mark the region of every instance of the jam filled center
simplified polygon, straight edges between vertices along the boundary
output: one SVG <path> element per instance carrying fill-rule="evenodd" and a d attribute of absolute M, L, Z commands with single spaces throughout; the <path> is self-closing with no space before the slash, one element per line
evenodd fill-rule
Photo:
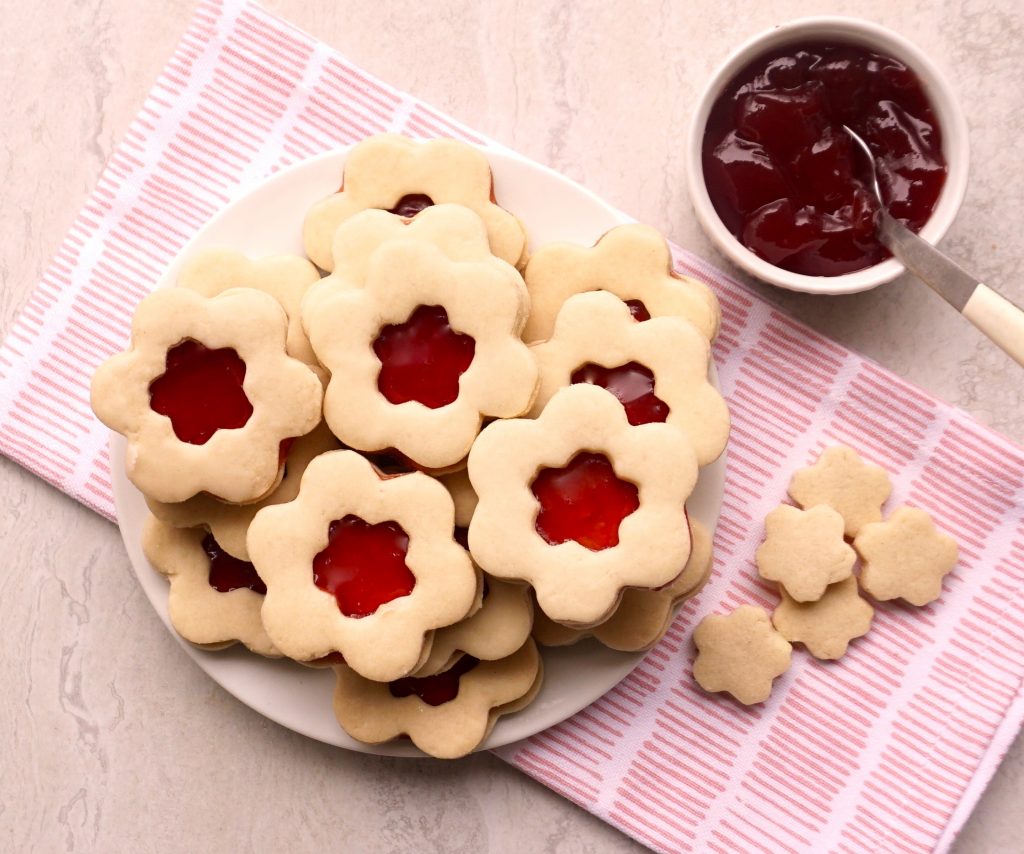
<path fill-rule="evenodd" d="M 603 454 L 583 452 L 578 454 L 564 468 L 540 470 L 530 488 L 541 506 L 535 524 L 537 532 L 550 544 L 555 545 L 573 540 L 591 550 L 597 551 L 616 546 L 619 541 L 620 522 L 640 507 L 636 485 L 618 478 L 609 460 Z"/>
<path fill-rule="evenodd" d="M 425 194 L 408 194 L 401 197 L 394 207 L 388 209 L 388 212 L 404 218 L 411 218 L 423 210 L 434 205 L 434 202 L 431 197 Z"/>
<path fill-rule="evenodd" d="M 406 677 L 389 683 L 389 690 L 392 696 L 399 698 L 415 695 L 430 706 L 438 706 L 453 700 L 458 696 L 461 676 L 475 668 L 479 662 L 476 658 L 464 654 L 450 669 L 437 674 L 425 677 Z"/>
<path fill-rule="evenodd" d="M 469 368 L 475 353 L 475 339 L 453 329 L 442 306 L 418 306 L 405 323 L 389 325 L 382 328 L 373 344 L 374 351 L 381 364 L 378 380 L 378 388 L 388 401 L 394 404 L 417 401 L 433 410 L 455 402 L 458 396 L 460 376 Z"/>
<path fill-rule="evenodd" d="M 623 404 L 629 423 L 634 426 L 644 424 L 665 421 L 670 410 L 667 404 L 656 395 L 654 390 L 655 380 L 653 373 L 646 367 L 636 362 L 631 362 L 614 368 L 608 368 L 592 363 L 587 363 L 576 370 L 570 377 L 573 384 L 584 383 L 597 385 L 608 390 Z"/>
<path fill-rule="evenodd" d="M 651 319 L 651 316 L 645 304 L 639 299 L 625 300 L 625 304 L 629 307 L 630 313 L 634 321 L 639 322 L 643 322 Z"/>
<path fill-rule="evenodd" d="M 252 563 L 237 558 L 226 552 L 215 539 L 212 534 L 207 534 L 202 541 L 201 545 L 209 560 L 208 581 L 209 585 L 219 592 L 226 593 L 233 590 L 246 588 L 262 595 L 266 595 L 267 589 Z"/>
<path fill-rule="evenodd" d="M 362 617 L 371 615 L 386 603 L 411 593 L 417 581 L 405 562 L 410 538 L 398 523 L 391 521 L 371 525 L 357 516 L 350 514 L 329 524 L 327 546 L 313 558 L 313 580 L 317 587 L 335 596 L 339 610 L 347 617 Z"/>
<path fill-rule="evenodd" d="M 210 349 L 198 341 L 187 339 L 167 351 L 165 371 L 149 385 L 150 405 L 155 412 L 167 416 L 178 439 L 186 443 L 204 445 L 218 429 L 243 428 L 254 411 L 243 387 L 247 366 L 232 348 Z"/>

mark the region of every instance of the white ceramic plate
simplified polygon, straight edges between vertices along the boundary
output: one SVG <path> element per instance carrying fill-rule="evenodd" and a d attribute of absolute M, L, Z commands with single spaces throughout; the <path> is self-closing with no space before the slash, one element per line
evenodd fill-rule
<path fill-rule="evenodd" d="M 162 620 L 188 654 L 217 683 L 247 705 L 273 721 L 317 740 L 358 751 L 385 755 L 422 756 L 409 742 L 399 741 L 376 746 L 363 744 L 348 737 L 337 724 L 332 709 L 333 674 L 328 670 L 313 670 L 291 662 L 265 660 L 237 646 L 222 652 L 205 652 L 181 640 L 170 626 L 167 608 L 168 584 L 149 564 L 141 550 L 141 530 L 147 511 L 142 495 L 128 482 L 123 465 L 125 441 L 115 434 L 111 441 L 114 492 L 123 540 L 141 585 Z M 282 253 L 302 254 L 301 225 L 308 207 L 340 186 L 345 150 L 316 157 L 279 172 L 230 204 L 190 241 L 166 271 L 158 286 L 172 286 L 185 257 L 203 246 L 226 245 L 254 256 Z M 558 173 L 509 152 L 487 149 L 499 202 L 522 219 L 530 235 L 532 248 L 558 239 L 590 245 L 611 227 L 631 221 L 599 198 Z M 566 719 L 608 691 L 638 664 L 643 654 L 616 653 L 589 640 L 571 647 L 544 650 L 545 682 L 537 699 L 521 713 L 500 719 L 482 748 L 497 747 L 529 736 Z M 725 458 L 702 470 L 696 491 L 688 503 L 689 513 L 713 531 L 723 495 Z"/>

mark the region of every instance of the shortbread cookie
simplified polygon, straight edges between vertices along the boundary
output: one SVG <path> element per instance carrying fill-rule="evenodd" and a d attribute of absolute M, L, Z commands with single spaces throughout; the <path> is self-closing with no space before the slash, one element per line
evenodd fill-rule
<path fill-rule="evenodd" d="M 540 387 L 530 415 L 535 418 L 558 389 L 574 383 L 592 383 L 608 389 L 622 402 L 631 425 L 664 421 L 681 429 L 690 441 L 701 466 L 716 460 L 724 450 L 729 434 L 729 411 L 722 397 L 708 380 L 710 343 L 693 325 L 677 317 L 659 317 L 640 324 L 634 320 L 628 306 L 614 295 L 603 291 L 573 295 L 560 308 L 551 339 L 532 346 L 540 371 Z"/>
<path fill-rule="evenodd" d="M 828 587 L 822 597 L 815 602 L 799 603 L 781 589 L 782 600 L 773 613 L 772 620 L 775 627 L 788 642 L 801 642 L 814 657 L 825 660 L 835 660 L 845 655 L 850 641 L 866 634 L 871 626 L 874 610 L 870 604 L 859 595 L 857 579 L 852 576 Z"/>
<path fill-rule="evenodd" d="M 337 678 L 334 696 L 334 712 L 342 728 L 355 739 L 375 745 L 406 734 L 421 751 L 438 758 L 456 758 L 472 752 L 487 738 L 499 717 L 522 709 L 533 700 L 542 685 L 543 665 L 535 644 L 528 639 L 521 648 L 508 657 L 495 661 L 478 661 L 470 656 L 460 657 L 447 671 L 428 677 L 409 677 L 388 683 L 369 681 L 345 665 L 334 668 Z"/>
<path fill-rule="evenodd" d="M 821 504 L 804 511 L 788 505 L 780 505 L 766 517 L 766 539 L 756 551 L 756 562 L 760 575 L 767 580 L 779 582 L 790 596 L 798 602 L 807 602 L 819 600 L 827 587 L 850 576 L 856 559 L 855 551 L 843 540 L 844 519 L 832 508 Z"/>
<path fill-rule="evenodd" d="M 352 148 L 346 159 L 340 191 L 314 205 L 307 215 L 303 228 L 303 239 L 307 255 L 324 270 L 333 270 L 332 242 L 335 231 L 343 221 L 365 209 L 381 209 L 409 219 L 434 204 L 453 203 L 473 210 L 486 223 L 492 254 L 516 266 L 526 255 L 526 236 L 519 219 L 495 203 L 491 171 L 486 156 L 479 150 L 465 143 L 450 139 L 416 142 L 400 135 L 386 134 L 366 139 Z"/>
<path fill-rule="evenodd" d="M 462 469 L 451 473 L 443 475 L 439 478 L 451 494 L 454 504 L 456 529 L 468 529 L 469 525 L 478 502 L 478 498 L 469 479 L 468 470 Z"/>
<path fill-rule="evenodd" d="M 250 556 L 268 590 L 261 615 L 269 637 L 285 655 L 304 662 L 339 651 L 348 665 L 367 678 L 385 682 L 407 675 L 423 665 L 434 630 L 457 622 L 478 605 L 480 578 L 466 551 L 453 539 L 454 511 L 450 495 L 441 484 L 421 472 L 387 477 L 354 451 L 340 450 L 320 455 L 308 465 L 294 501 L 263 508 L 250 523 L 247 543 Z"/>
<path fill-rule="evenodd" d="M 885 601 L 898 598 L 917 606 L 926 605 L 941 596 L 943 578 L 952 571 L 958 559 L 958 546 L 953 538 L 937 529 L 929 515 L 921 509 L 901 506 L 884 522 L 873 522 L 863 525 L 853 543 L 863 562 L 860 577 L 861 585 L 876 600 Z"/>
<path fill-rule="evenodd" d="M 591 248 L 561 242 L 545 245 L 532 256 L 524 272 L 531 299 L 531 314 L 523 333 L 524 341 L 533 342 L 549 339 L 553 331 L 556 317 L 563 303 L 574 294 L 599 290 L 607 291 L 630 304 L 638 321 L 660 316 L 677 316 L 688 320 L 710 341 L 717 334 L 720 314 L 716 297 L 704 283 L 678 275 L 673 271 L 671 253 L 663 237 L 654 228 L 635 224 L 616 227 L 609 231 Z"/>
<path fill-rule="evenodd" d="M 219 650 L 240 642 L 255 653 L 270 657 L 281 657 L 264 630 L 260 614 L 266 588 L 253 565 L 229 556 L 210 533 L 200 528 L 173 528 L 149 515 L 143 527 L 142 546 L 148 561 L 170 581 L 168 608 L 172 625 L 184 639 L 210 650 Z"/>
<path fill-rule="evenodd" d="M 878 521 L 882 518 L 880 510 L 891 494 L 892 487 L 888 474 L 881 467 L 865 463 L 854 449 L 838 445 L 827 448 L 813 465 L 794 472 L 789 488 L 789 496 L 804 509 L 823 504 L 831 507 L 843 517 L 846 537 L 854 537 L 865 523 Z"/>
<path fill-rule="evenodd" d="M 497 420 L 482 431 L 469 456 L 469 477 L 480 500 L 469 528 L 469 548 L 480 567 L 492 575 L 532 583 L 540 606 L 551 619 L 581 628 L 602 622 L 617 606 L 623 589 L 631 587 L 655 588 L 673 581 L 689 558 L 691 543 L 683 507 L 696 482 L 697 466 L 693 451 L 682 432 L 666 424 L 629 425 L 622 405 L 608 391 L 592 385 L 580 384 L 561 389 L 554 395 L 538 419 Z"/>
<path fill-rule="evenodd" d="M 698 654 L 693 665 L 693 677 L 703 689 L 710 692 L 726 691 L 743 704 L 748 705 L 764 702 L 770 695 L 774 679 L 784 673 L 790 667 L 792 647 L 773 627 L 767 613 L 759 607 L 744 605 L 724 616 L 712 615 L 704 618 L 692 635 Z"/>
<path fill-rule="evenodd" d="M 126 475 L 143 493 L 162 502 L 179 502 L 205 491 L 227 502 L 242 503 L 262 499 L 280 478 L 282 441 L 309 433 L 320 420 L 323 389 L 317 375 L 304 363 L 285 354 L 287 323 L 285 312 L 273 297 L 254 289 L 230 289 L 210 299 L 182 287 L 158 290 L 141 302 L 133 318 L 130 349 L 101 364 L 92 381 L 92 407 L 101 421 L 127 438 Z"/>

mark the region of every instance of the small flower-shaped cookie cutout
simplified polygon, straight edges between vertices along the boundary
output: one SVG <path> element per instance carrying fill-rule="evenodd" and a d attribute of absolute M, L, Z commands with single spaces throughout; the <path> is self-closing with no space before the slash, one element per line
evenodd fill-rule
<path fill-rule="evenodd" d="M 132 320 L 131 348 L 101 364 L 92 381 L 92 407 L 102 422 L 127 438 L 126 473 L 143 493 L 161 502 L 179 502 L 205 491 L 227 502 L 244 503 L 262 498 L 279 482 L 281 444 L 284 440 L 308 434 L 320 420 L 323 388 L 311 367 L 285 354 L 286 314 L 274 297 L 253 289 L 232 289 L 210 298 L 180 287 L 156 291 L 141 302 Z"/>
<path fill-rule="evenodd" d="M 281 653 L 276 649 L 263 628 L 261 613 L 265 588 L 261 579 L 251 564 L 233 558 L 225 552 L 211 534 L 200 528 L 173 528 L 149 515 L 143 527 L 142 546 L 148 561 L 171 582 L 168 603 L 169 616 L 176 631 L 186 640 L 210 650 L 221 650 L 239 641 L 255 653 L 269 657 L 280 657 Z"/>
<path fill-rule="evenodd" d="M 561 306 L 551 339 L 532 346 L 540 371 L 540 387 L 530 415 L 535 418 L 558 389 L 574 383 L 592 383 L 608 389 L 622 402 L 632 425 L 663 421 L 681 429 L 689 439 L 700 465 L 706 465 L 721 455 L 729 436 L 729 411 L 722 397 L 707 379 L 711 345 L 691 324 L 677 317 L 659 317 L 640 324 L 634 320 L 628 306 L 607 291 L 573 295 Z"/>
<path fill-rule="evenodd" d="M 261 615 L 268 634 L 284 655 L 305 662 L 339 652 L 350 667 L 370 680 L 387 681 L 405 676 L 420 667 L 428 654 L 433 630 L 456 623 L 478 605 L 479 575 L 465 550 L 453 540 L 454 514 L 451 497 L 441 484 L 421 472 L 386 477 L 354 451 L 340 450 L 320 455 L 309 464 L 302 478 L 298 496 L 291 502 L 263 508 L 250 523 L 247 543 L 250 556 L 268 590 Z"/>
<path fill-rule="evenodd" d="M 852 576 L 828 587 L 822 597 L 814 602 L 803 603 L 797 602 L 781 590 L 782 601 L 775 609 L 772 619 L 774 626 L 789 642 L 801 642 L 815 658 L 834 661 L 845 655 L 850 641 L 866 634 L 871 627 L 874 611 L 873 607 L 859 595 L 857 579 Z"/>
<path fill-rule="evenodd" d="M 436 758 L 457 758 L 473 751 L 487 738 L 499 717 L 522 709 L 534 699 L 542 683 L 543 665 L 535 644 L 528 639 L 521 648 L 508 657 L 495 661 L 479 661 L 469 656 L 462 657 L 446 671 L 428 677 L 409 677 L 388 683 L 369 681 L 343 665 L 335 668 L 334 712 L 339 723 L 352 738 L 375 745 L 407 734 L 419 749 Z"/>
<path fill-rule="evenodd" d="M 520 275 L 504 262 L 452 262 L 435 246 L 419 240 L 393 241 L 380 247 L 372 258 L 364 287 L 340 291 L 323 300 L 309 327 L 313 347 L 322 364 L 332 373 L 324 399 L 324 417 L 334 433 L 348 446 L 370 452 L 393 448 L 424 469 L 442 469 L 464 460 L 485 416 L 514 417 L 530 408 L 537 386 L 537 361 L 519 338 L 528 303 Z"/>
<path fill-rule="evenodd" d="M 840 445 L 826 448 L 814 465 L 795 471 L 789 487 L 789 495 L 801 507 L 808 508 L 818 505 L 829 505 L 843 517 L 846 537 L 854 537 L 865 523 L 880 521 L 881 507 L 889 499 L 892 489 L 889 477 L 884 469 L 864 462 L 854 449 Z"/>
<path fill-rule="evenodd" d="M 524 340 L 531 342 L 546 340 L 551 336 L 557 316 L 564 302 L 574 294 L 599 290 L 608 291 L 631 305 L 637 320 L 660 316 L 679 316 L 689 321 L 710 341 L 717 335 L 720 317 L 717 299 L 705 283 L 673 273 L 670 249 L 664 239 L 654 228 L 636 224 L 616 227 L 609 231 L 592 247 L 563 243 L 546 244 L 532 256 L 524 272 L 531 299 L 531 314 L 523 333 Z"/>
<path fill-rule="evenodd" d="M 781 505 L 766 516 L 766 538 L 756 551 L 756 562 L 760 575 L 767 580 L 779 582 L 790 596 L 798 602 L 808 602 L 820 599 L 828 586 L 849 577 L 856 559 L 856 553 L 843 539 L 843 518 L 830 507 L 821 504 L 804 511 L 788 505 Z"/>
<path fill-rule="evenodd" d="M 531 583 L 540 607 L 551 619 L 578 627 L 592 626 L 604 620 L 615 608 L 625 587 L 655 588 L 673 581 L 689 558 L 692 543 L 683 507 L 698 478 L 696 459 L 685 435 L 667 424 L 629 425 L 622 405 L 608 391 L 592 385 L 578 384 L 559 390 L 538 418 L 495 421 L 482 431 L 468 458 L 469 477 L 480 500 L 469 527 L 469 547 L 479 566 L 491 575 Z"/>
<path fill-rule="evenodd" d="M 952 571 L 958 559 L 958 546 L 953 538 L 937 529 L 929 515 L 921 509 L 901 506 L 886 521 L 868 523 L 863 526 L 853 543 L 863 562 L 860 577 L 861 585 L 875 600 L 886 601 L 899 598 L 915 606 L 924 606 L 941 596 L 943 578 Z"/>
<path fill-rule="evenodd" d="M 495 203 L 492 191 L 493 182 L 490 166 L 484 153 L 467 144 L 450 138 L 418 142 L 393 133 L 368 138 L 352 148 L 346 159 L 341 191 L 315 204 L 307 215 L 303 228 L 303 239 L 307 254 L 320 268 L 333 270 L 332 242 L 335 231 L 343 221 L 365 209 L 380 209 L 405 217 L 414 217 L 423 209 L 435 204 L 454 203 L 473 210 L 485 222 L 492 254 L 516 266 L 526 255 L 526 235 L 518 219 Z"/>
<path fill-rule="evenodd" d="M 712 692 L 726 691 L 741 703 L 751 705 L 766 701 L 770 695 L 774 679 L 783 674 L 790 667 L 792 647 L 773 627 L 767 613 L 759 607 L 744 605 L 727 615 L 712 615 L 704 618 L 693 633 L 693 640 L 699 652 L 692 667 L 694 678 L 705 691 Z"/>

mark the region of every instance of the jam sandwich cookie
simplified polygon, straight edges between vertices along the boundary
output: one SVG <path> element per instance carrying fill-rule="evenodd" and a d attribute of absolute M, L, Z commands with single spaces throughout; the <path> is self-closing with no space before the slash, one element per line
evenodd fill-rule
<path fill-rule="evenodd" d="M 284 654 L 299 661 L 311 661 L 338 651 L 350 667 L 366 678 L 386 682 L 415 672 L 429 655 L 434 630 L 458 622 L 479 606 L 480 577 L 467 552 L 453 539 L 454 513 L 452 498 L 442 485 L 423 473 L 384 476 L 371 463 L 353 451 L 339 450 L 320 455 L 307 466 L 295 500 L 261 509 L 249 526 L 247 545 L 250 557 L 268 589 L 261 614 L 269 637 Z"/>
<path fill-rule="evenodd" d="M 491 170 L 486 157 L 481 151 L 465 143 L 450 138 L 418 142 L 399 135 L 384 134 L 366 139 L 353 147 L 346 158 L 341 190 L 316 204 L 308 212 L 303 228 L 303 239 L 307 255 L 320 267 L 329 271 L 333 269 L 332 243 L 335 231 L 342 222 L 365 209 L 381 209 L 405 218 L 413 218 L 422 210 L 436 204 L 453 203 L 472 209 L 485 222 L 492 254 L 514 265 L 519 265 L 526 255 L 526 234 L 518 219 L 495 203 Z"/>
<path fill-rule="evenodd" d="M 459 758 L 478 748 L 490 733 L 499 717 L 522 709 L 536 697 L 543 679 L 543 665 L 534 642 L 528 639 L 521 648 L 507 657 L 496 661 L 480 661 L 470 656 L 463 656 L 444 672 L 424 677 L 408 677 L 388 682 L 369 681 L 344 664 L 335 668 L 334 711 L 339 724 L 350 736 L 365 743 L 378 744 L 407 735 L 420 750 L 437 758 Z"/>
<path fill-rule="evenodd" d="M 468 459 L 469 477 L 480 499 L 469 527 L 469 547 L 480 568 L 494 576 L 531 583 L 539 605 L 550 619 L 577 627 L 590 627 L 605 620 L 616 608 L 624 588 L 654 588 L 673 582 L 687 562 L 692 547 L 684 507 L 697 479 L 696 457 L 683 432 L 666 424 L 630 425 L 620 402 L 606 390 L 586 383 L 559 389 L 538 418 L 496 421 L 484 428 L 474 445 Z"/>
<path fill-rule="evenodd" d="M 574 294 L 599 290 L 608 291 L 629 304 L 635 318 L 640 321 L 659 316 L 677 316 L 688 320 L 710 341 L 717 335 L 720 317 L 717 299 L 707 285 L 694 279 L 683 277 L 673 272 L 671 253 L 663 237 L 654 228 L 636 224 L 619 226 L 610 230 L 592 247 L 563 243 L 548 244 L 535 252 L 526 267 L 524 275 L 531 299 L 531 314 L 523 334 L 527 342 L 547 340 L 553 332 L 556 317 L 564 302 Z"/>
<path fill-rule="evenodd" d="M 157 290 L 141 302 L 133 318 L 130 349 L 109 359 L 98 368 L 92 380 L 92 407 L 102 422 L 127 438 L 126 475 L 145 494 L 161 502 L 181 502 L 203 491 L 231 503 L 247 503 L 264 497 L 281 480 L 281 442 L 309 433 L 320 422 L 323 388 L 312 368 L 285 353 L 287 317 L 276 299 L 255 289 L 232 289 L 210 298 L 181 287 Z"/>
<path fill-rule="evenodd" d="M 811 655 L 818 659 L 835 660 L 845 655 L 850 641 L 866 634 L 871 627 L 874 611 L 873 607 L 859 595 L 857 579 L 852 576 L 828 587 L 820 600 L 804 603 L 798 602 L 781 590 L 782 602 L 775 608 L 772 618 L 773 624 L 786 640 L 803 644 Z"/>
<path fill-rule="evenodd" d="M 535 418 L 558 389 L 574 383 L 590 383 L 610 390 L 621 402 L 632 425 L 664 421 L 683 430 L 693 447 L 700 465 L 706 465 L 721 456 L 729 436 L 729 411 L 722 397 L 707 379 L 711 344 L 689 323 L 677 317 L 657 317 L 641 324 L 634 321 L 629 307 L 610 292 L 592 292 L 570 296 L 559 310 L 551 338 L 532 347 L 540 372 L 540 387 L 530 415 Z"/>

